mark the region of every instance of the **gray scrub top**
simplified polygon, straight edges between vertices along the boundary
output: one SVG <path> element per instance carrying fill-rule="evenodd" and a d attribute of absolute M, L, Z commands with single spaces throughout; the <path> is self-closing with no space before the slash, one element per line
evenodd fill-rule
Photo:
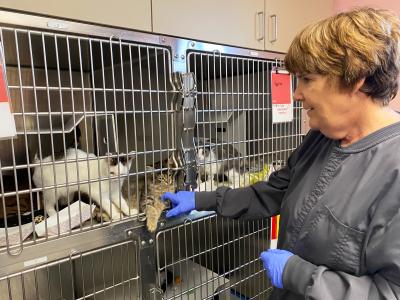
<path fill-rule="evenodd" d="M 358 299 L 400 299 L 400 122 L 376 131 L 346 148 L 341 148 L 339 142 L 326 137 L 318 131 L 309 131 L 302 144 L 289 157 L 286 167 L 272 174 L 267 182 L 260 182 L 248 187 L 236 189 L 222 187 L 212 192 L 195 193 L 196 210 L 214 210 L 220 215 L 232 218 L 249 219 L 261 219 L 281 213 L 278 247 L 295 253 L 288 261 L 283 272 L 283 289 L 274 288 L 271 299 Z"/>

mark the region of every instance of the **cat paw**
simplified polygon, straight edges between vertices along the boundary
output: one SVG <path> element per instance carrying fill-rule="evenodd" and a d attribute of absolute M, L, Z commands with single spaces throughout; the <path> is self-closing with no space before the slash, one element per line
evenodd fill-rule
<path fill-rule="evenodd" d="M 120 220 L 123 216 L 120 212 L 119 210 L 113 209 L 111 215 L 112 220 Z"/>
<path fill-rule="evenodd" d="M 130 214 L 130 210 L 128 205 L 126 201 L 122 196 L 121 199 L 115 199 L 115 201 L 113 201 L 113 204 L 121 210 L 124 215 L 129 216 Z M 120 200 L 122 201 L 119 201 Z"/>
<path fill-rule="evenodd" d="M 103 222 L 109 222 L 111 220 L 109 216 L 105 211 L 101 211 L 100 208 L 96 207 L 93 212 L 93 219 L 100 223 Z"/>
<path fill-rule="evenodd" d="M 158 201 L 155 201 L 153 205 L 156 209 L 156 210 L 162 212 L 165 208 L 166 210 L 166 205 L 165 203 L 160 201 L 161 200 L 156 200 Z"/>
<path fill-rule="evenodd" d="M 121 212 L 122 211 L 124 215 L 129 216 L 132 214 L 133 214 L 133 210 L 128 208 L 130 207 L 126 204 L 123 204 L 121 208 Z M 137 215 L 137 212 L 136 213 Z"/>
<path fill-rule="evenodd" d="M 138 210 L 135 208 L 130 208 L 130 210 L 128 216 L 134 216 L 138 215 Z"/>
<path fill-rule="evenodd" d="M 119 210 L 115 209 L 114 208 L 111 215 L 104 210 L 100 210 L 100 208 L 98 207 L 96 207 L 93 213 L 93 218 L 98 222 L 108 222 L 112 220 L 119 220 L 121 217 Z"/>
<path fill-rule="evenodd" d="M 158 225 L 158 221 L 161 214 L 161 213 L 162 212 L 153 206 L 148 206 L 146 211 L 146 215 L 147 219 L 146 220 L 146 224 L 148 231 L 152 233 L 156 231 Z"/>
<path fill-rule="evenodd" d="M 57 214 L 57 211 L 53 208 L 55 207 L 46 207 L 45 210 L 48 216 L 49 217 L 50 217 Z"/>
<path fill-rule="evenodd" d="M 148 218 L 147 221 L 147 225 L 146 223 L 148 231 L 152 233 L 155 232 L 158 226 L 158 223 L 156 222 L 150 222 Z"/>

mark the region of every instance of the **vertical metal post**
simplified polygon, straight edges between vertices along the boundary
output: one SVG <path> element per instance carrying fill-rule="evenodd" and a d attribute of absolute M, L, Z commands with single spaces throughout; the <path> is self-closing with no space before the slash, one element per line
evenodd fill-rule
<path fill-rule="evenodd" d="M 156 254 L 155 249 L 155 237 L 151 234 L 146 231 L 142 231 L 139 235 L 136 241 L 139 245 L 139 252 L 140 272 L 139 270 L 140 278 L 141 292 L 140 299 L 149 300 L 160 300 L 162 296 L 162 290 L 158 287 L 156 278 L 157 278 Z M 128 237 L 134 234 L 129 230 L 127 232 Z"/>
<path fill-rule="evenodd" d="M 183 159 L 183 165 L 185 176 L 183 187 L 186 190 L 190 190 L 197 187 L 197 183 L 196 179 L 197 175 L 197 169 L 196 154 L 194 140 L 194 131 L 196 118 L 195 114 L 196 98 L 196 87 L 194 73 L 183 73 L 175 72 L 173 75 L 173 82 L 176 92 L 174 100 L 176 115 L 176 140 L 177 150 L 181 152 L 181 156 Z"/>

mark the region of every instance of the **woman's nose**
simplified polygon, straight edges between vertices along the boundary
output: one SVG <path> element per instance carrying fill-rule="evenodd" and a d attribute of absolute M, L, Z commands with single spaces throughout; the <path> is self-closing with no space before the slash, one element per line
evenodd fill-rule
<path fill-rule="evenodd" d="M 304 99 L 304 98 L 298 86 L 295 89 L 295 90 L 293 94 L 293 99 L 297 101 L 303 101 Z"/>

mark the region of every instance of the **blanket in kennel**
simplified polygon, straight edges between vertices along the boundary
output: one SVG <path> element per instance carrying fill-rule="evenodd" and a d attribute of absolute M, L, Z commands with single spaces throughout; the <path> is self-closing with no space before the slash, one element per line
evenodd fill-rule
<path fill-rule="evenodd" d="M 66 233 L 79 226 L 91 218 L 96 205 L 90 205 L 81 201 L 77 201 L 59 211 L 58 216 L 54 215 L 43 220 L 39 223 L 35 224 L 32 222 L 18 226 L 4 228 L 0 228 L 0 246 L 17 245 L 21 243 L 29 237 L 34 231 L 38 237 L 60 235 Z"/>

